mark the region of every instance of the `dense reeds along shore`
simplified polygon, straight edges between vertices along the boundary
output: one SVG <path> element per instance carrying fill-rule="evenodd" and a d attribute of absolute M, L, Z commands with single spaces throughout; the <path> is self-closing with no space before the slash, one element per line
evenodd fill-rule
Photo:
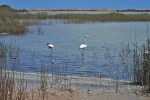
<path fill-rule="evenodd" d="M 51 15 L 46 12 L 41 12 L 33 14 L 31 13 L 25 12 L 27 13 L 21 14 L 23 15 L 14 16 L 17 20 L 17 18 L 20 19 L 18 18 L 25 19 L 59 19 L 72 20 L 72 22 L 76 21 L 80 21 L 84 22 L 88 21 L 92 21 L 107 22 L 111 22 L 115 21 L 122 22 L 137 21 L 150 21 L 150 14 L 145 13 L 143 14 L 127 14 L 117 13 L 97 14 L 79 14 L 77 13 L 73 14 L 75 13 L 65 14 L 57 14 Z"/>
<path fill-rule="evenodd" d="M 22 24 L 18 21 L 17 21 L 14 19 L 5 14 L 4 15 L 0 15 L 0 34 L 4 33 L 19 34 L 25 33 L 27 30 L 27 28 Z"/>
<path fill-rule="evenodd" d="M 111 13 L 109 14 L 61 14 L 50 16 L 50 18 L 66 19 L 74 21 L 79 21 L 83 22 L 90 21 L 98 22 L 96 21 L 101 22 L 114 22 L 114 21 L 118 22 L 122 22 L 137 21 L 150 21 L 150 15 L 148 14 L 139 14 L 135 15 L 137 14 L 132 15 L 134 14 L 127 15 L 119 13 Z"/>
<path fill-rule="evenodd" d="M 4 33 L 19 34 L 25 33 L 27 30 L 27 28 L 17 20 L 12 17 L 13 16 L 17 14 L 14 14 L 18 12 L 18 10 L 12 8 L 6 5 L 2 5 L 1 7 L 0 5 L 0 34 Z"/>

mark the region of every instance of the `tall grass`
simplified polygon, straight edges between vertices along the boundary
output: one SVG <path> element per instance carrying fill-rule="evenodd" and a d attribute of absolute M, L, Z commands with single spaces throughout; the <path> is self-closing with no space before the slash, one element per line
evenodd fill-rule
<path fill-rule="evenodd" d="M 21 34 L 27 31 L 27 28 L 22 24 L 18 21 L 17 21 L 10 16 L 10 14 L 0 14 L 0 33 L 8 33 L 17 34 Z"/>
<path fill-rule="evenodd" d="M 129 44 L 125 46 L 125 44 L 121 50 L 120 54 L 119 55 L 121 59 L 120 59 L 122 63 L 122 64 L 125 68 L 125 70 L 124 70 L 129 79 L 133 80 L 132 81 L 132 84 L 136 85 L 140 85 L 143 86 L 143 91 L 146 95 L 147 94 L 150 92 L 150 42 L 148 38 L 145 43 L 141 46 L 138 46 L 136 42 L 133 44 L 129 45 Z"/>
<path fill-rule="evenodd" d="M 45 12 L 41 13 L 37 13 L 33 14 L 29 13 L 20 14 L 14 18 L 29 19 L 61 19 L 70 20 L 75 23 L 90 21 L 94 21 L 109 22 L 117 21 L 119 22 L 123 22 L 128 21 L 126 22 L 133 21 L 150 21 L 150 14 L 129 14 L 125 15 L 127 14 L 116 13 L 100 14 L 72 14 L 74 13 L 70 14 L 57 14 L 51 15 Z"/>
<path fill-rule="evenodd" d="M 14 20 L 14 16 L 18 16 L 17 12 L 19 11 L 19 10 L 11 8 L 10 6 L 6 5 L 1 5 L 0 8 L 0 33 L 5 33 L 20 34 L 25 33 L 27 30 L 27 28 L 18 21 L 15 19 Z"/>

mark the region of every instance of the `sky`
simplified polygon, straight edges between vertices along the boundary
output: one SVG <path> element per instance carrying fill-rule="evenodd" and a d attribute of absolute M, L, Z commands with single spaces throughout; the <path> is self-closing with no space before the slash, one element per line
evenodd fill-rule
<path fill-rule="evenodd" d="M 8 5 L 14 8 L 19 9 L 150 9 L 150 0 L 0 0 L 0 5 Z"/>

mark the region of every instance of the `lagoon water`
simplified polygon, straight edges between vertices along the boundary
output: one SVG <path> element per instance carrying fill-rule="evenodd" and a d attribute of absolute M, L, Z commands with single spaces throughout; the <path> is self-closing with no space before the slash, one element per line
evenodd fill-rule
<path fill-rule="evenodd" d="M 28 26 L 29 31 L 23 35 L 4 35 L 0 36 L 0 41 L 5 42 L 12 42 L 20 48 L 19 60 L 17 61 L 12 60 L 12 61 L 8 60 L 6 65 L 11 71 L 14 66 L 16 71 L 31 72 L 40 72 L 41 66 L 46 66 L 47 72 L 53 73 L 54 69 L 56 74 L 61 73 L 61 75 L 85 76 L 99 77 L 101 74 L 103 78 L 104 77 L 111 77 L 115 76 L 116 70 L 119 67 L 119 73 L 122 73 L 124 69 L 123 65 L 121 65 L 119 57 L 120 48 L 123 43 L 125 44 L 137 41 L 136 42 L 140 45 L 144 43 L 147 37 L 147 27 L 147 22 L 105 22 L 107 23 L 100 22 L 70 23 L 64 20 L 40 20 L 40 25 L 34 25 Z M 84 43 L 84 35 L 88 35 L 91 37 L 86 41 L 88 41 L 88 45 L 84 52 L 84 58 L 82 59 L 81 53 L 79 49 L 80 44 Z M 54 47 L 52 55 L 50 57 L 50 49 L 46 46 L 47 42 L 53 43 Z M 114 59 L 105 59 L 108 57 L 107 53 Z M 108 51 L 106 54 L 106 50 L 107 46 L 111 52 Z M 150 29 L 150 26 L 148 26 L 148 29 Z M 51 61 L 55 61 L 54 63 Z"/>

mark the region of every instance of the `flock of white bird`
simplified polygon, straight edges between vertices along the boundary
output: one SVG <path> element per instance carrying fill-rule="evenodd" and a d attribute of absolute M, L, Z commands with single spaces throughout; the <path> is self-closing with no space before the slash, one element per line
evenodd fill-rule
<path fill-rule="evenodd" d="M 90 37 L 87 35 L 84 36 L 85 40 L 85 44 L 81 44 L 79 47 L 79 49 L 81 50 L 82 60 L 83 58 L 84 52 L 83 51 L 87 46 L 87 39 Z M 50 50 L 51 48 L 51 52 L 50 56 L 52 57 L 52 53 L 54 46 L 54 45 L 48 42 L 47 45 Z M 54 58 L 53 60 L 52 58 L 52 65 L 55 61 Z"/>
<path fill-rule="evenodd" d="M 80 50 L 82 50 L 86 48 L 87 46 L 87 39 L 90 37 L 87 35 L 84 36 L 85 40 L 85 44 L 81 44 L 79 47 Z M 50 50 L 51 48 L 51 54 L 52 56 L 52 51 L 54 47 L 54 45 L 48 42 L 47 45 Z"/>

